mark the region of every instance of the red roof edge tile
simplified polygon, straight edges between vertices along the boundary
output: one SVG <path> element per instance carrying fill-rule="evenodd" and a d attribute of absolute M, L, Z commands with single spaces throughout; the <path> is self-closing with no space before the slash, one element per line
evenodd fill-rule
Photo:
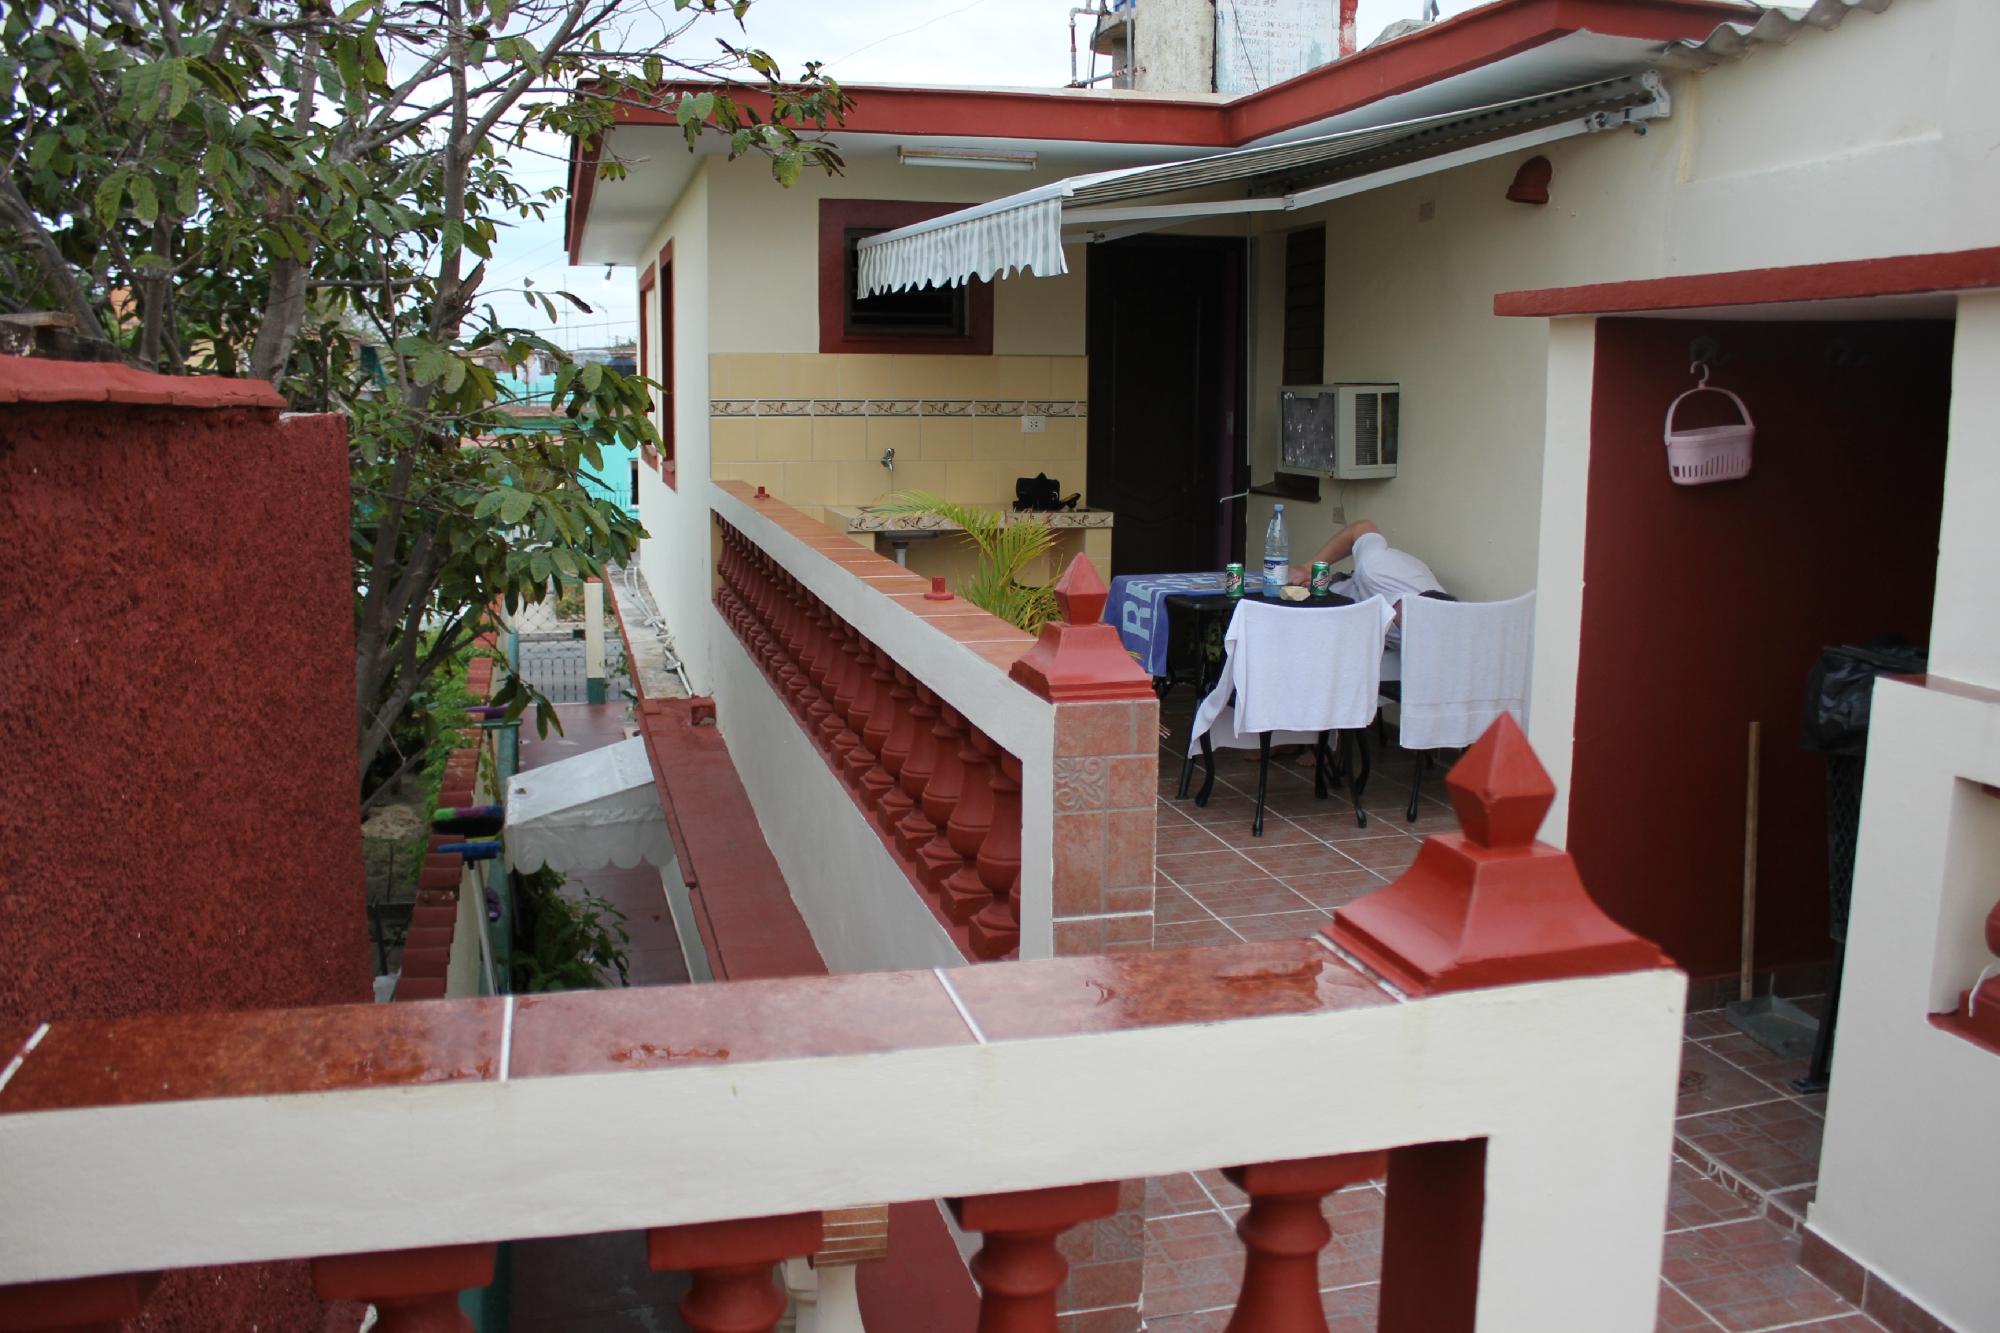
<path fill-rule="evenodd" d="M 0 357 L 0 402 L 37 403 L 99 403 L 133 405 L 163 405 L 196 409 L 239 408 L 278 410 L 287 407 L 284 399 L 270 383 L 260 380 L 159 375 L 114 363 L 65 361 L 25 357 Z"/>
<path fill-rule="evenodd" d="M 824 975 L 828 972 L 764 836 L 721 734 L 715 726 L 694 724 L 698 708 L 713 707 L 712 700 L 651 699 L 640 702 L 638 718 L 684 878 L 689 885 L 702 939 L 717 981 Z"/>

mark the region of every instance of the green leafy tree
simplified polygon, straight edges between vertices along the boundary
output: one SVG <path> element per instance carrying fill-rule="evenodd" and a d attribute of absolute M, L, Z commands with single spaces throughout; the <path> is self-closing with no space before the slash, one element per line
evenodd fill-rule
<path fill-rule="evenodd" d="M 822 132 L 841 117 L 846 97 L 812 65 L 788 84 L 768 54 L 725 42 L 695 59 L 679 54 L 701 19 L 743 20 L 750 0 L 352 0 L 14 0 L 0 14 L 0 313 L 57 312 L 86 347 L 153 370 L 268 378 L 298 410 L 346 412 L 351 422 L 358 737 L 369 804 L 424 759 L 405 739 L 428 680 L 489 626 L 492 608 L 539 600 L 559 581 L 592 575 L 630 555 L 641 528 L 583 486 L 608 447 L 652 441 L 648 382 L 597 364 L 578 364 L 543 334 L 501 317 L 493 300 L 554 320 L 568 292 L 489 290 L 486 273 L 503 226 L 547 216 L 563 192 L 524 185 L 518 165 L 568 141 L 595 144 L 625 106 L 671 107 L 689 145 L 719 135 L 731 155 L 762 154 L 781 183 L 841 164 Z M 548 415 L 522 430 L 500 373 L 542 354 L 559 365 Z M 584 158 L 572 166 L 616 179 L 629 163 Z M 500 700 L 518 712 L 545 703 L 513 683 Z"/>

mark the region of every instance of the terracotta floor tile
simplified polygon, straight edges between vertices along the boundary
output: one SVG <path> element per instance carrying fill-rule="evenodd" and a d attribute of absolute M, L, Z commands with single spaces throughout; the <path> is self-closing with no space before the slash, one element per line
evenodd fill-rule
<path fill-rule="evenodd" d="M 1187 892 L 1169 883 L 1156 885 L 1154 903 L 1154 919 L 1157 926 L 1213 921 L 1214 916 Z"/>
<path fill-rule="evenodd" d="M 1766 1193 L 1815 1183 L 1823 1129 L 1823 1120 L 1791 1100 L 1779 1101 L 1686 1117 L 1675 1124 L 1683 1155 L 1704 1154 Z"/>
<path fill-rule="evenodd" d="M 1372 818 L 1366 826 L 1357 826 L 1351 806 L 1343 802 L 1337 805 L 1332 805 L 1323 813 L 1294 817 L 1293 822 L 1323 841 L 1336 844 L 1392 838 L 1407 841 L 1408 835 L 1398 830 L 1385 827 Z"/>
<path fill-rule="evenodd" d="M 1337 908 L 1384 887 L 1388 881 L 1371 870 L 1356 868 L 1322 874 L 1299 875 L 1287 874 L 1279 877 L 1286 886 L 1321 909 Z"/>
<path fill-rule="evenodd" d="M 1160 950 L 1205 947 L 1239 942 L 1239 937 L 1221 923 L 1210 918 L 1205 920 L 1156 925 L 1154 935 L 1154 948 Z"/>
<path fill-rule="evenodd" d="M 1701 1040 L 1726 1036 L 1736 1033 L 1737 1029 L 1729 1022 L 1724 1009 L 1689 1011 L 1684 1022 L 1684 1034 L 1688 1039 Z"/>
<path fill-rule="evenodd" d="M 1259 877 L 1262 873 L 1257 866 L 1233 850 L 1218 847 L 1214 850 L 1155 856 L 1156 869 L 1164 874 L 1174 883 L 1184 887 L 1199 883 Z"/>
<path fill-rule="evenodd" d="M 1683 1041 L 1676 1117 L 1683 1117 L 1779 1100 L 1781 1093 L 1698 1043 Z"/>
<path fill-rule="evenodd" d="M 1260 879 L 1240 880 L 1188 885 L 1185 891 L 1193 900 L 1215 916 L 1228 919 L 1282 912 L 1295 912 L 1308 909 L 1311 905 L 1274 878 L 1265 877 Z"/>
<path fill-rule="evenodd" d="M 1322 1304 L 1328 1323 L 1328 1333 L 1373 1333 L 1377 1326 L 1379 1299 L 1379 1285 L 1372 1283 L 1322 1293 Z"/>
<path fill-rule="evenodd" d="M 1214 1202 L 1193 1174 L 1181 1173 L 1175 1175 L 1151 1178 L 1146 1181 L 1145 1213 L 1148 1219 L 1175 1216 L 1193 1212 L 1215 1210 Z"/>
<path fill-rule="evenodd" d="M 1851 1313 L 1828 1319 L 1817 1320 L 1804 1324 L 1785 1326 L 1784 1333 L 1885 1333 L 1884 1326 L 1862 1313 Z"/>
<path fill-rule="evenodd" d="M 1381 838 L 1341 844 L 1340 851 L 1361 865 L 1388 875 L 1398 874 L 1414 860 L 1421 844 L 1415 838 Z"/>
<path fill-rule="evenodd" d="M 1253 835 L 1249 826 L 1230 823 L 1206 826 L 1214 835 L 1231 847 L 1241 850 L 1301 845 L 1320 845 L 1313 834 L 1281 815 L 1268 812 L 1263 835 Z"/>
<path fill-rule="evenodd" d="M 1276 940 L 1311 936 L 1331 922 L 1331 913 L 1320 911 L 1299 911 L 1266 915 L 1229 918 L 1228 926 L 1246 941 Z"/>
<path fill-rule="evenodd" d="M 1251 798 L 1218 790 L 1206 807 L 1194 806 L 1191 801 L 1185 805 L 1183 812 L 1191 819 L 1201 824 L 1238 822 L 1248 830 L 1254 815 L 1254 802 Z"/>
<path fill-rule="evenodd" d="M 1672 1161 L 1666 1227 L 1669 1232 L 1731 1221 L 1743 1220 L 1758 1215 L 1757 1206 L 1680 1158 Z"/>
<path fill-rule="evenodd" d="M 1787 1058 L 1772 1051 L 1750 1037 L 1732 1029 L 1729 1034 L 1702 1042 L 1707 1049 L 1784 1092 L 1791 1092 L 1791 1080 L 1804 1076 L 1808 1070 L 1810 1062 L 1808 1057 Z"/>
<path fill-rule="evenodd" d="M 1797 1266 L 1798 1240 L 1794 1235 L 1761 1218 L 1672 1234 L 1666 1238 L 1662 1275 L 1725 1329 L 1738 1333 L 1852 1313 L 1846 1302 Z"/>
<path fill-rule="evenodd" d="M 1341 851 L 1316 841 L 1304 846 L 1254 847 L 1245 849 L 1243 854 L 1263 870 L 1282 877 L 1327 874 L 1355 870 L 1356 863 Z"/>
<path fill-rule="evenodd" d="M 1162 819 L 1156 825 L 1156 856 L 1166 856 L 1193 852 L 1221 850 L 1227 845 L 1207 828 L 1184 819 L 1175 818 L 1172 822 Z"/>
<path fill-rule="evenodd" d="M 1718 1326 L 1694 1304 L 1663 1280 L 1660 1285 L 1660 1296 L 1655 1333 L 1694 1333 L 1698 1330 L 1714 1333 Z"/>
<path fill-rule="evenodd" d="M 1804 1223 L 1809 1206 L 1816 1197 L 1816 1184 L 1772 1193 L 1768 1198 L 1766 1216 L 1771 1220 L 1795 1229 Z"/>

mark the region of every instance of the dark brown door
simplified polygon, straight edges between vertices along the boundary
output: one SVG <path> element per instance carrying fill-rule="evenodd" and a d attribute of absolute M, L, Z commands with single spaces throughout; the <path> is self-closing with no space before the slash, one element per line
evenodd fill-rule
<path fill-rule="evenodd" d="M 1242 441 L 1245 331 L 1243 300 L 1244 242 L 1231 238 L 1138 238 L 1091 247 L 1088 263 L 1088 350 L 1090 361 L 1088 504 L 1115 513 L 1114 574 L 1214 569 L 1243 556 L 1243 502 L 1220 499 L 1243 488 L 1248 463 Z"/>

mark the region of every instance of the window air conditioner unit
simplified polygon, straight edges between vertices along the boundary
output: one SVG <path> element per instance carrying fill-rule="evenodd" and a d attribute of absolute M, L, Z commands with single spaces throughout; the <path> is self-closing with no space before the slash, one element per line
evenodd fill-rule
<path fill-rule="evenodd" d="M 1281 458 L 1286 469 L 1322 472 L 1341 479 L 1382 479 L 1396 476 L 1400 444 L 1400 386 L 1393 384 L 1327 384 L 1286 386 L 1280 389 Z"/>

